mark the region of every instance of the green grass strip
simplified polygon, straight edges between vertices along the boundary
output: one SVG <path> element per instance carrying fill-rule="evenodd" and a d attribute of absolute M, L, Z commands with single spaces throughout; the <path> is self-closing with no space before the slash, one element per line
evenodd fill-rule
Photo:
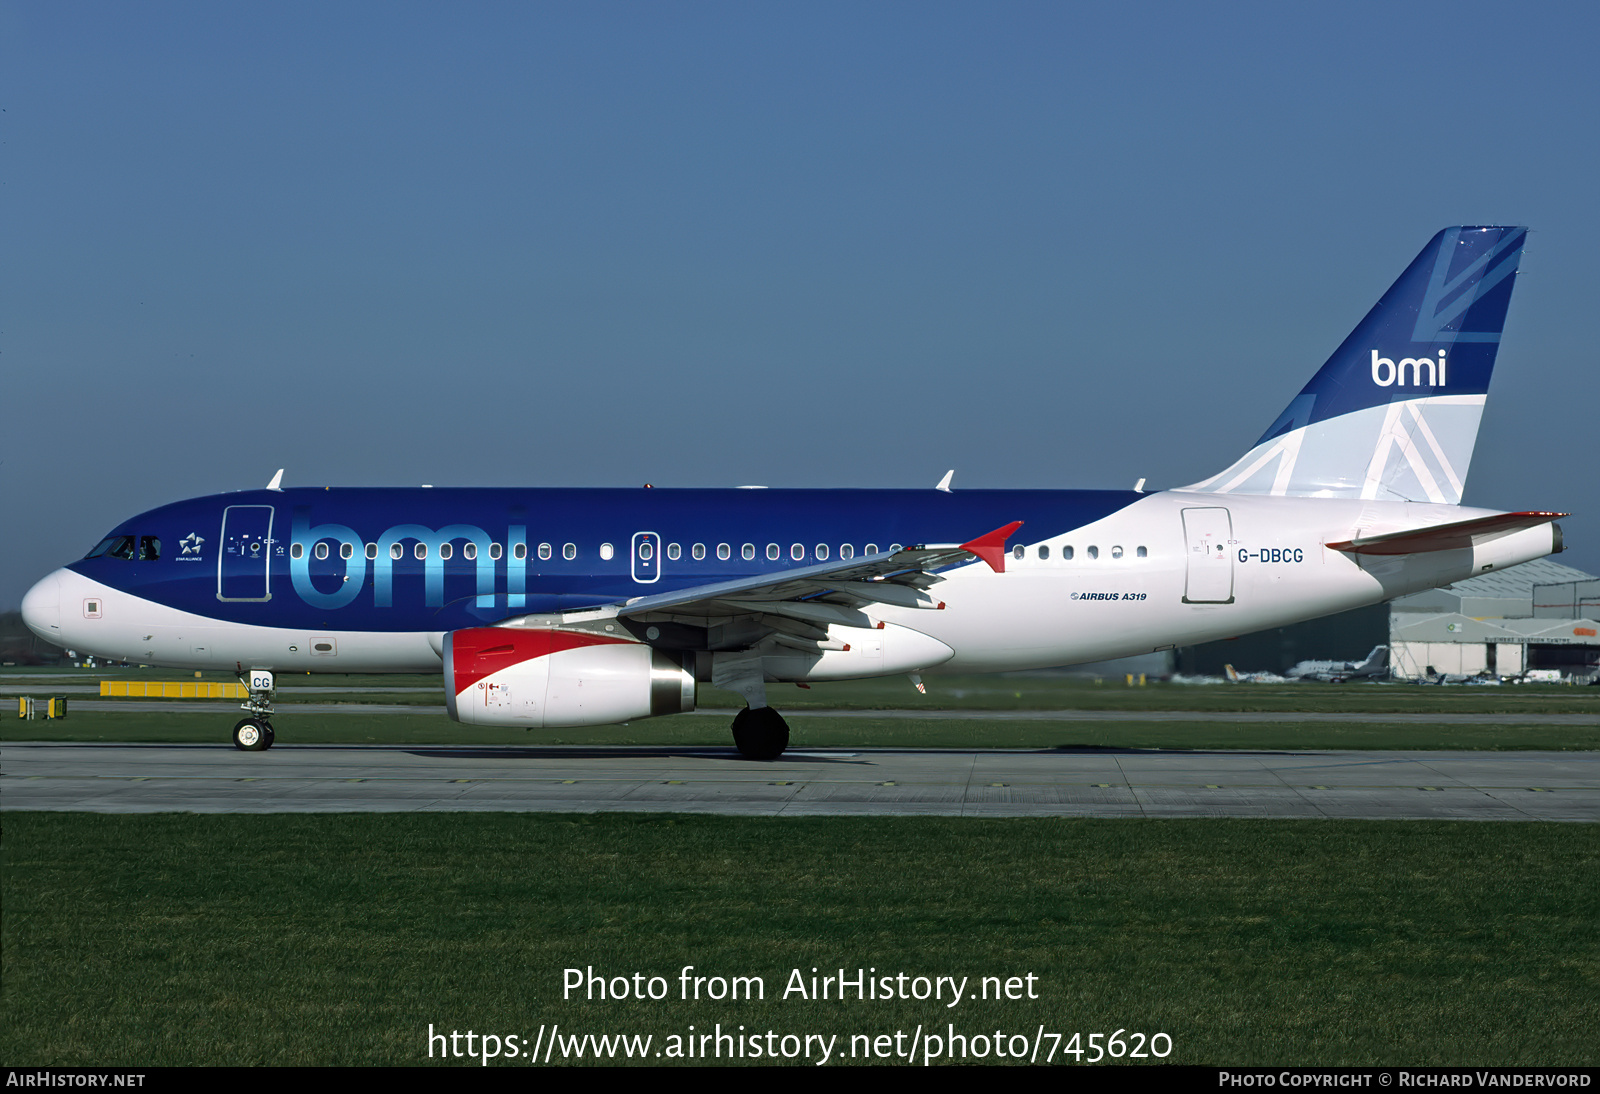
<path fill-rule="evenodd" d="M 969 1033 L 1163 1031 L 1174 1040 L 1171 1062 L 1221 1064 L 1595 1064 L 1600 1007 L 1600 827 L 1579 825 L 1195 820 L 1161 821 L 790 818 L 528 814 L 152 816 L 4 814 L 0 1056 L 9 1064 L 425 1064 L 427 1026 L 532 1037 L 543 1022 L 574 1032 L 673 1034 L 717 1024 L 792 1033 L 884 1034 L 953 1024 Z M 780 998 L 791 969 L 967 976 L 1038 976 L 1038 1000 L 825 1002 Z M 673 985 L 668 1002 L 562 1000 L 562 969 L 593 966 L 607 975 L 661 975 Z M 708 975 L 764 977 L 764 1002 L 677 1001 L 682 965 Z"/>

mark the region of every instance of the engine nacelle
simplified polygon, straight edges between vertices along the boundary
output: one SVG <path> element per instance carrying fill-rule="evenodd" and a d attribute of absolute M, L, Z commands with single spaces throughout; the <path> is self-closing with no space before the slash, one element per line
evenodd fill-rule
<path fill-rule="evenodd" d="M 452 719 L 467 724 L 551 728 L 610 724 L 644 717 L 692 711 L 695 706 L 695 684 L 693 670 L 685 670 L 684 655 L 657 650 L 633 640 L 572 631 L 486 627 L 454 631 L 444 637 L 443 652 L 447 709 Z"/>

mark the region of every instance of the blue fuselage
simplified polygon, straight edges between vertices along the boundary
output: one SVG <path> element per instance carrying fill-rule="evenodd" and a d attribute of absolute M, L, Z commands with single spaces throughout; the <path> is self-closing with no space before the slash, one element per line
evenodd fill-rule
<path fill-rule="evenodd" d="M 1129 491 L 788 490 L 331 488 L 241 492 L 188 500 L 152 510 L 121 523 L 106 539 L 123 547 L 72 563 L 70 569 L 108 586 L 201 617 L 256 626 L 390 632 L 455 630 L 525 614 L 561 611 L 781 570 L 905 544 L 960 543 L 1013 520 L 1023 520 L 1022 540 L 1057 535 L 1115 512 L 1142 497 Z"/>

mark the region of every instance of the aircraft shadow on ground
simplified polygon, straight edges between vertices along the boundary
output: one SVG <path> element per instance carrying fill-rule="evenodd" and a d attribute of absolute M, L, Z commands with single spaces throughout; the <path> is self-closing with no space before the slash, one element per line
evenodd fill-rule
<path fill-rule="evenodd" d="M 702 759 L 728 760 L 769 765 L 793 761 L 836 764 L 862 764 L 871 762 L 854 753 L 833 755 L 806 750 L 796 750 L 774 761 L 749 760 L 732 747 L 706 746 L 522 746 L 481 748 L 448 746 L 440 748 L 408 748 L 402 750 L 422 758 L 487 760 L 516 759 L 570 760 L 577 759 Z"/>
<path fill-rule="evenodd" d="M 1309 754 L 1303 751 L 1263 750 L 1191 750 L 1089 745 L 1064 745 L 1033 749 L 955 749 L 927 748 L 794 749 L 775 761 L 748 761 L 731 746 L 550 746 L 472 746 L 410 747 L 398 749 L 420 757 L 446 759 L 665 759 L 669 758 L 734 760 L 755 763 L 782 763 L 790 761 L 836 764 L 871 764 L 871 755 L 894 754 L 986 754 L 1020 756 L 1032 755 L 1221 756 L 1292 756 Z"/>

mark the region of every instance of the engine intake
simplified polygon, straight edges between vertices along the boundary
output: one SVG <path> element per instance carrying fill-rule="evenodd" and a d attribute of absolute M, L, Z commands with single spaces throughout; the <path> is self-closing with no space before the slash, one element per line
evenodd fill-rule
<path fill-rule="evenodd" d="M 640 718 L 695 710 L 695 684 L 692 666 L 684 666 L 691 654 L 654 649 L 635 640 L 573 631 L 487 627 L 454 631 L 444 637 L 443 652 L 447 708 L 451 718 L 465 724 L 551 728 L 609 724 Z"/>

